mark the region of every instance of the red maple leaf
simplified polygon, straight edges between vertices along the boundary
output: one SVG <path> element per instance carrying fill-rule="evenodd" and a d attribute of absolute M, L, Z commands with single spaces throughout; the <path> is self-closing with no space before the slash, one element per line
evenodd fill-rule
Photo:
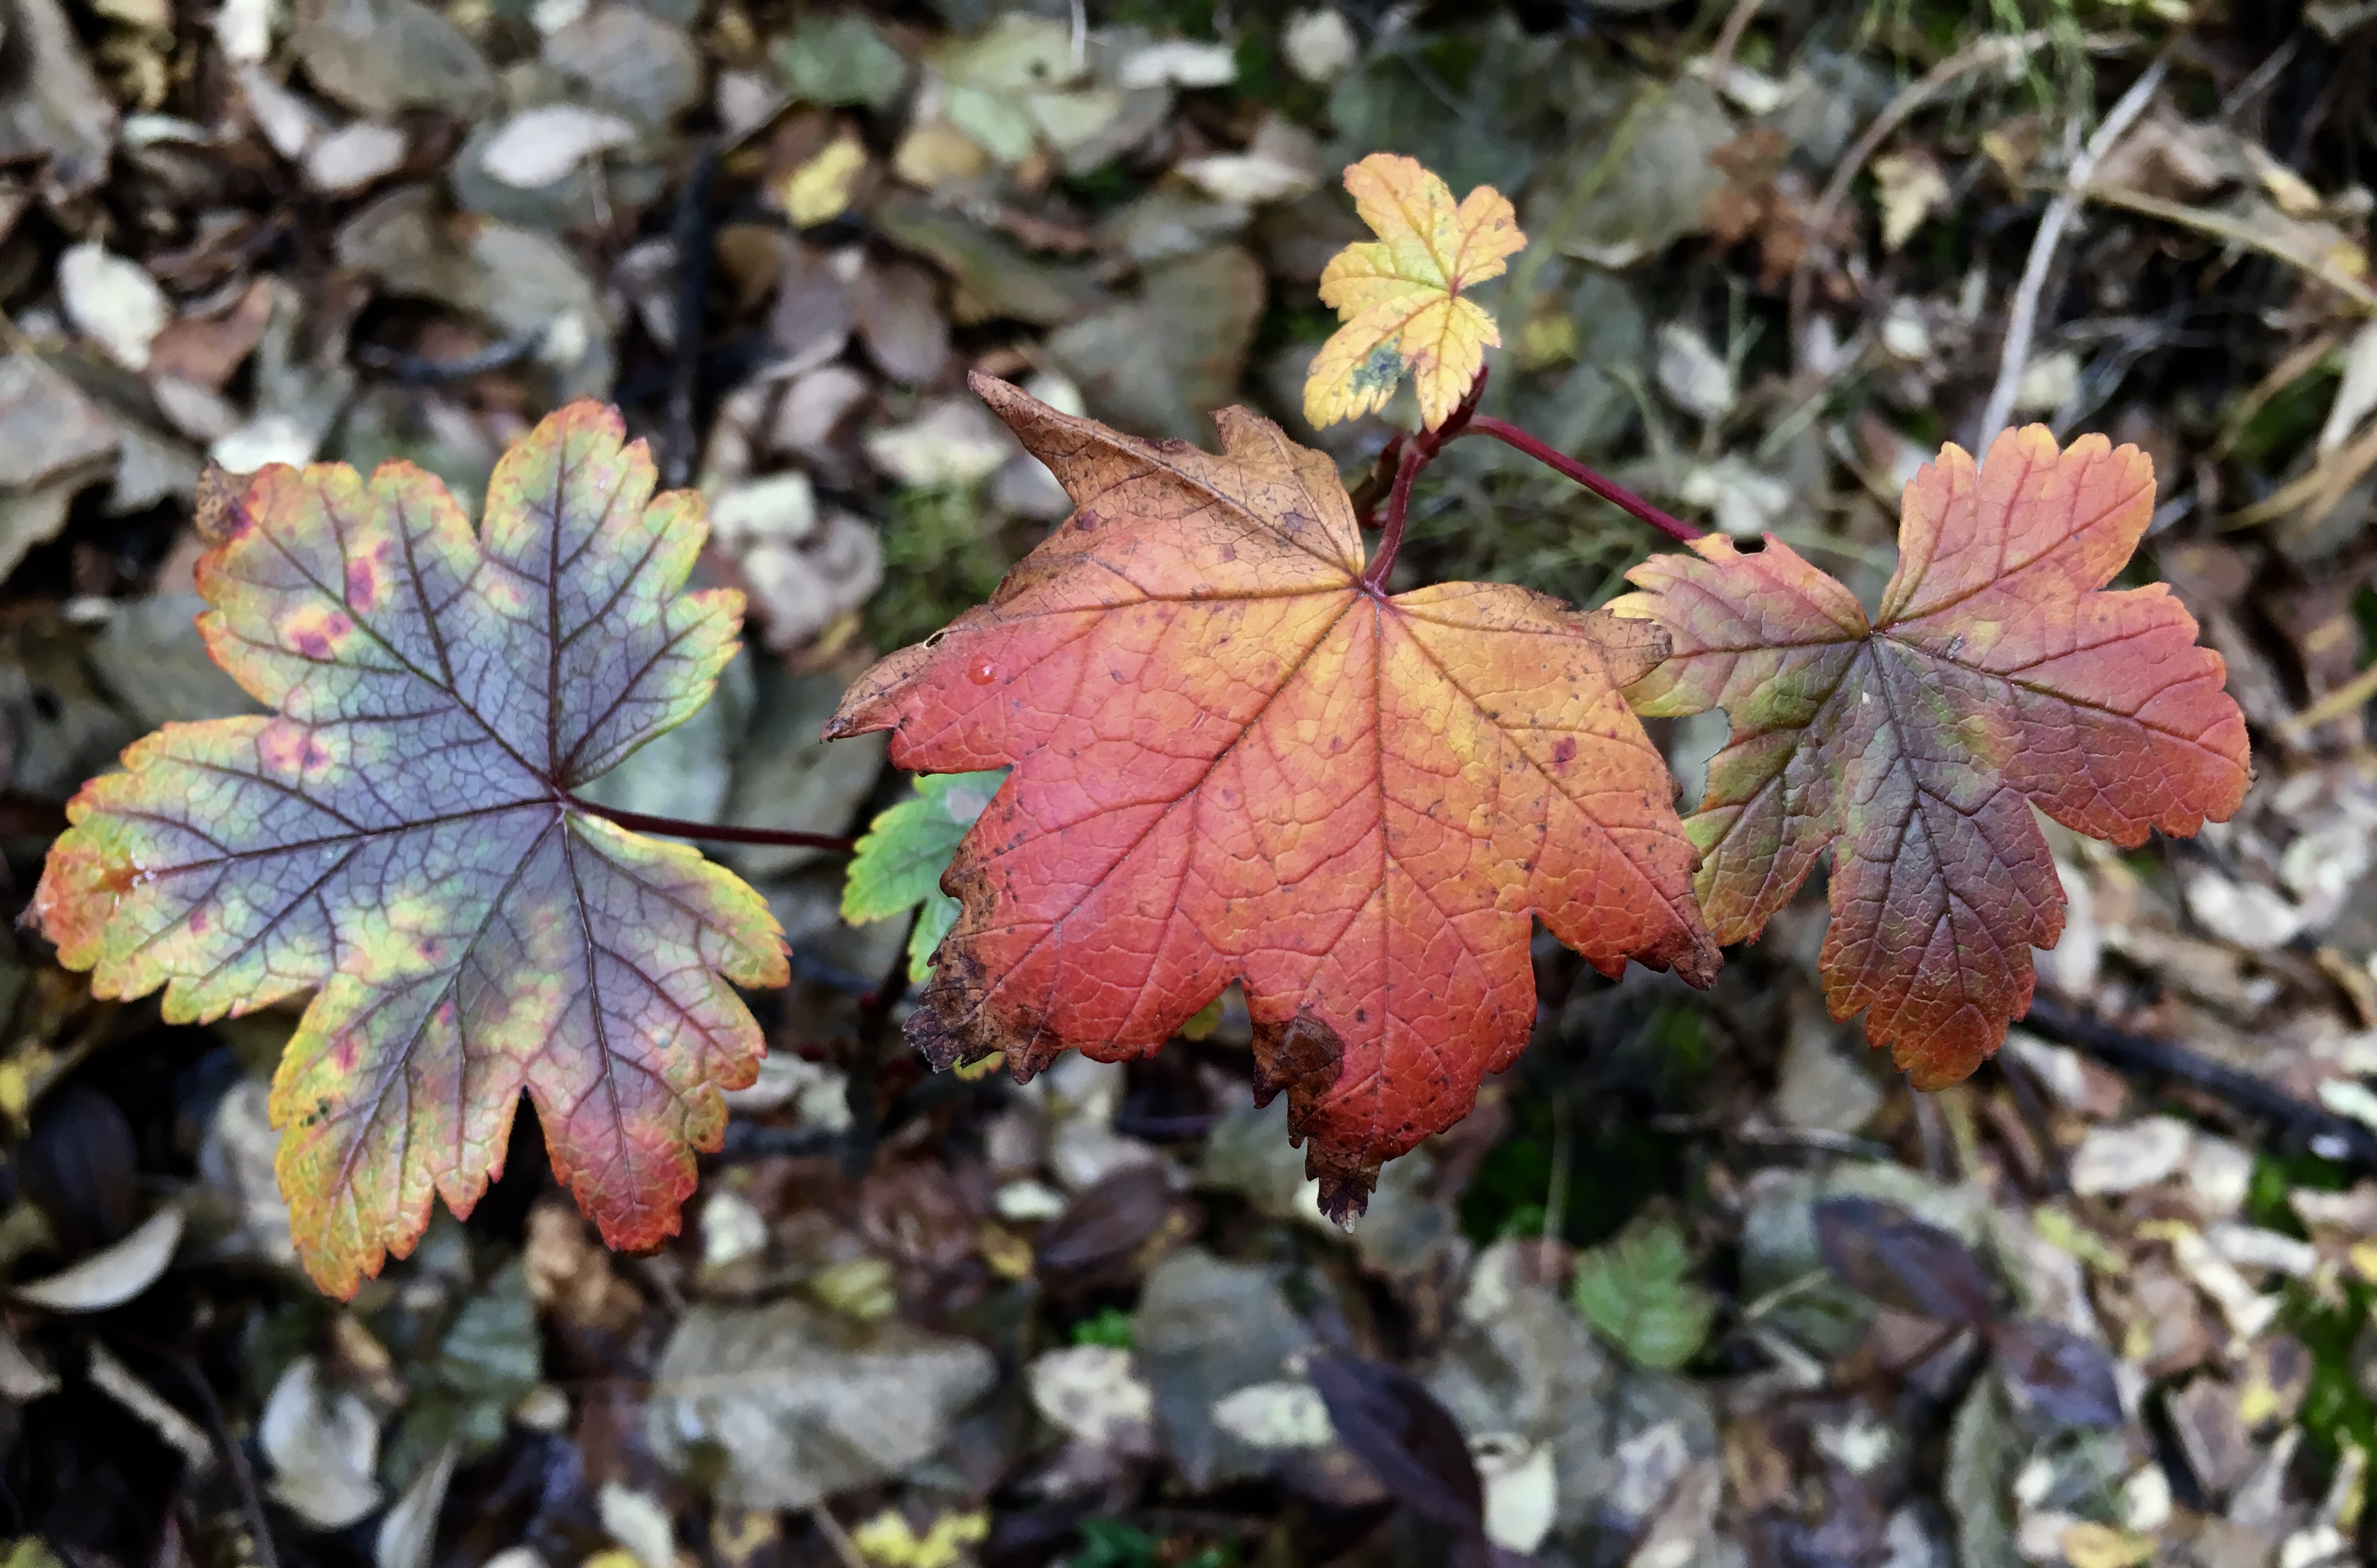
<path fill-rule="evenodd" d="M 1848 590 L 1771 535 L 1754 555 L 1716 535 L 1637 566 L 1618 613 L 1656 618 L 1673 636 L 1673 656 L 1628 693 L 1640 713 L 1672 717 L 1723 707 L 1734 725 L 1688 829 L 1703 854 L 1696 891 L 1720 941 L 1752 938 L 1832 847 L 1831 923 L 1819 964 L 1836 1017 L 1867 1010 L 1867 1030 L 1924 1089 L 1959 1081 L 1996 1048 L 2033 996 L 2032 947 L 2052 947 L 2062 930 L 2064 896 L 2031 803 L 2071 829 L 2132 846 L 2152 828 L 2181 835 L 2234 813 L 2250 781 L 2245 727 L 2218 654 L 2195 645 L 2196 625 L 2164 585 L 2106 592 L 2143 535 L 2155 506 L 2151 462 L 2136 449 L 2086 436 L 2060 453 L 2044 425 L 2001 435 L 1982 468 L 1952 444 L 1906 487 L 1897 569 L 1872 621 Z"/>
<path fill-rule="evenodd" d="M 1290 1091 L 1291 1120 L 1332 1214 L 1358 1212 L 1382 1162 L 1467 1113 L 1482 1076 L 1514 1060 L 1532 1030 L 1531 915 L 1608 974 L 1632 957 L 1706 984 L 1718 959 L 1687 889 L 1693 854 L 1674 811 L 1672 781 L 1619 691 L 1666 652 L 1660 630 L 1501 584 L 1447 584 L 1390 597 L 1364 581 L 1362 538 L 1334 465 L 1243 409 L 1217 414 L 1224 452 L 1136 439 L 1046 408 L 1005 384 L 977 376 L 974 387 L 1061 480 L 1080 509 L 1008 577 L 992 602 L 882 662 L 852 688 L 828 735 L 892 728 L 892 760 L 915 771 L 1015 770 L 963 841 L 942 885 L 962 903 L 909 1035 L 938 1064 L 1003 1051 L 1021 1078 L 1070 1047 L 1109 1060 L 1152 1052 L 1235 978 L 1245 985 L 1263 1092 Z"/>

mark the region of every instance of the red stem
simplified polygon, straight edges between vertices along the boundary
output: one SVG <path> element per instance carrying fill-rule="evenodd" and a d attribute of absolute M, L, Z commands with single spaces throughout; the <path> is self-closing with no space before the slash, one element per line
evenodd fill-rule
<path fill-rule="evenodd" d="M 1381 593 L 1403 541 L 1410 491 L 1418 473 L 1433 460 L 1444 444 L 1469 427 L 1487 382 L 1487 370 L 1482 366 L 1464 398 L 1439 427 L 1421 432 L 1403 445 L 1386 509 L 1380 544 L 1359 581 L 1372 593 Z M 1389 446 L 1390 452 L 1405 438 L 1399 436 Z"/>
<path fill-rule="evenodd" d="M 566 797 L 570 806 L 635 832 L 721 843 L 785 847 L 805 847 L 842 854 L 853 853 L 856 844 L 850 838 L 809 832 L 703 824 L 608 808 L 573 796 Z"/>
<path fill-rule="evenodd" d="M 1393 565 L 1404 536 L 1409 496 L 1417 473 L 1434 455 L 1433 444 L 1416 440 L 1405 448 L 1401 456 L 1386 509 L 1383 530 L 1378 547 L 1360 580 L 1365 589 L 1374 593 L 1383 592 L 1383 584 Z"/>
<path fill-rule="evenodd" d="M 1705 532 L 1670 515 L 1609 480 L 1594 470 L 1560 453 L 1519 427 L 1489 416 L 1473 416 L 1465 422 L 1468 432 L 1493 437 L 1543 463 L 1637 518 L 1682 543 L 1702 537 Z"/>

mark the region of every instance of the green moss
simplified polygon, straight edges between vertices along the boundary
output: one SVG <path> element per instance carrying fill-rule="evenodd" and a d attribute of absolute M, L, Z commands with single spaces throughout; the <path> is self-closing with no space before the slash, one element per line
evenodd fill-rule
<path fill-rule="evenodd" d="M 2298 1419 L 2324 1460 L 2333 1463 L 2346 1441 L 2377 1454 L 2377 1403 L 2354 1375 L 2354 1347 L 2362 1335 L 2377 1332 L 2377 1288 L 2349 1281 L 2344 1287 L 2345 1303 L 2340 1307 L 2323 1304 L 2306 1287 L 2290 1285 L 2281 1323 L 2310 1349 L 2312 1359 L 2311 1381 Z"/>
<path fill-rule="evenodd" d="M 2357 661 L 2359 667 L 2367 668 L 2373 662 L 2377 662 L 2377 591 L 2364 585 L 2355 592 L 2349 605 L 2361 632 L 2362 648 Z"/>
<path fill-rule="evenodd" d="M 1652 1196 L 1679 1191 L 1683 1175 L 1682 1146 L 1675 1137 L 1630 1122 L 1578 1135 L 1571 1150 L 1561 1230 L 1564 1239 L 1577 1245 L 1593 1245 L 1618 1232 Z M 1490 1151 L 1459 1203 L 1463 1231 L 1479 1243 L 1541 1234 L 1552 1179 L 1554 1158 L 1548 1099 L 1538 1094 L 1520 1097 L 1521 1123 L 1540 1122 L 1538 1127 L 1524 1127 Z"/>
<path fill-rule="evenodd" d="M 2250 469 L 2268 469 L 2312 440 L 2323 425 L 2333 400 L 2332 374 L 2316 372 L 2299 377 L 2268 400 L 2245 424 L 2230 448 L 2235 460 Z"/>
<path fill-rule="evenodd" d="M 986 600 L 1013 559 L 998 534 L 999 520 L 972 489 L 914 489 L 897 495 L 882 534 L 886 581 L 866 610 L 867 633 L 878 647 L 890 649 L 922 640 L 964 610 Z"/>
<path fill-rule="evenodd" d="M 2332 1192 L 2346 1190 L 2350 1184 L 2350 1172 L 2340 1165 L 2306 1153 L 2282 1155 L 2264 1152 L 2256 1155 L 2247 1199 L 2248 1216 L 2259 1227 L 2299 1238 L 2306 1235 L 2286 1195 L 2298 1188 Z"/>
<path fill-rule="evenodd" d="M 1071 1329 L 1071 1342 L 1077 1346 L 1091 1345 L 1123 1349 L 1132 1348 L 1135 1339 L 1135 1322 L 1131 1313 L 1118 1307 L 1108 1305 L 1095 1313 L 1074 1323 Z"/>
<path fill-rule="evenodd" d="M 1177 1543 L 1117 1520 L 1085 1519 L 1079 1527 L 1083 1549 L 1068 1561 L 1067 1568 L 1162 1568 L 1174 1563 L 1179 1568 L 1232 1568 L 1240 1561 L 1234 1547 L 1224 1544 L 1210 1545 L 1189 1556 L 1180 1556 Z"/>

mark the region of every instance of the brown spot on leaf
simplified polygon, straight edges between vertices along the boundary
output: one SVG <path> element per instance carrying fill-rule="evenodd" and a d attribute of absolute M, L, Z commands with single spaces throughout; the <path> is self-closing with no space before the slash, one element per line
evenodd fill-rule
<path fill-rule="evenodd" d="M 253 527 L 253 517 L 245 503 L 250 482 L 246 477 L 233 475 L 218 465 L 209 463 L 198 478 L 196 496 L 196 524 L 201 536 L 212 545 L 223 545 Z"/>
<path fill-rule="evenodd" d="M 1329 1023 L 1306 1008 L 1284 1024 L 1257 1023 L 1253 1030 L 1254 1095 L 1257 1107 L 1266 1106 L 1284 1089 L 1289 1094 L 1289 1123 L 1291 1133 L 1298 1138 L 1322 1096 L 1336 1083 L 1344 1055 L 1344 1041 Z"/>

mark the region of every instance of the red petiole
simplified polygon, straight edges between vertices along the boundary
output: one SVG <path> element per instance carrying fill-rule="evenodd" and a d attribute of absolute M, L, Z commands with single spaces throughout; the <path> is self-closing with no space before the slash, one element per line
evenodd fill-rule
<path fill-rule="evenodd" d="M 854 850 L 855 843 L 851 838 L 787 830 L 772 830 L 703 824 L 608 808 L 573 796 L 567 797 L 570 806 L 635 832 L 711 842 L 783 847 L 805 847 L 848 855 Z"/>
<path fill-rule="evenodd" d="M 1489 416 L 1477 415 L 1467 421 L 1466 433 L 1490 436 L 1541 462 L 1630 514 L 1683 543 L 1703 536 L 1705 531 L 1676 518 L 1611 481 L 1595 470 L 1559 452 L 1519 427 Z"/>
<path fill-rule="evenodd" d="M 1381 538 L 1361 580 L 1366 591 L 1381 595 L 1403 541 L 1411 492 L 1417 476 L 1450 441 L 1464 434 L 1487 435 L 1538 461 L 1623 510 L 1681 542 L 1700 537 L 1703 531 L 1685 523 L 1510 423 L 1475 412 L 1487 380 L 1482 368 L 1467 396 L 1439 427 L 1410 437 L 1396 435 L 1381 453 L 1375 473 L 1382 475 L 1392 468 L 1392 479 L 1385 505 Z M 608 808 L 572 796 L 571 805 L 632 831 L 708 842 L 816 849 L 830 853 L 852 854 L 855 842 L 848 838 L 810 832 L 703 824 Z M 1366 512 L 1361 521 L 1368 528 L 1372 519 Z"/>
<path fill-rule="evenodd" d="M 1475 412 L 1487 376 L 1482 368 L 1464 400 L 1439 428 L 1411 437 L 1395 436 L 1380 456 L 1378 473 L 1392 462 L 1394 478 L 1385 504 L 1382 537 L 1361 580 L 1366 590 L 1380 594 L 1401 547 L 1413 482 L 1447 442 L 1463 434 L 1487 435 L 1538 461 L 1641 521 L 1684 543 L 1703 536 L 1704 531 L 1676 518 L 1583 464 L 1560 453 L 1517 425 Z M 1360 520 L 1365 528 L 1372 525 L 1367 512 Z"/>

